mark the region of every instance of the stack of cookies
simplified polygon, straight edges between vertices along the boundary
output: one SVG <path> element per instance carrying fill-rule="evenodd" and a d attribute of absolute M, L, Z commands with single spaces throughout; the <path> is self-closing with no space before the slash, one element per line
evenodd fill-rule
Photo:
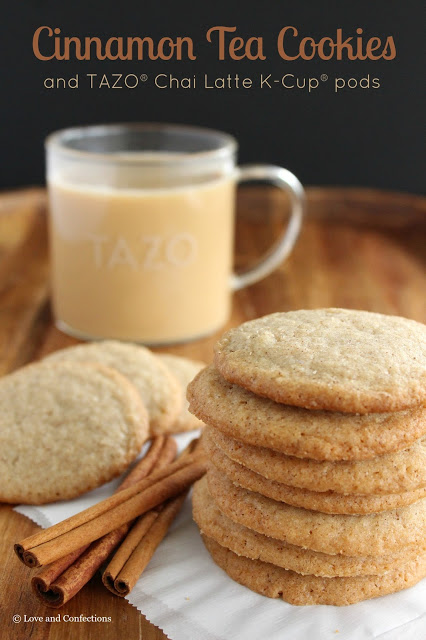
<path fill-rule="evenodd" d="M 208 425 L 202 438 L 210 460 L 208 474 L 194 487 L 193 512 L 206 546 L 216 563 L 238 582 L 268 597 L 280 597 L 293 604 L 321 604 L 344 605 L 407 588 L 426 576 L 426 326 L 408 319 L 340 308 L 273 314 L 244 324 L 226 333 L 215 346 L 215 365 L 201 371 L 187 389 L 191 411 Z"/>

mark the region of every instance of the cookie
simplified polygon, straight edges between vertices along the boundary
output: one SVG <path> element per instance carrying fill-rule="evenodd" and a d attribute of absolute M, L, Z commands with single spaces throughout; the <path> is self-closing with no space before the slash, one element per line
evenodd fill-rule
<path fill-rule="evenodd" d="M 4 502 L 38 504 L 73 498 L 110 480 L 125 470 L 138 453 L 148 434 L 148 417 L 138 392 L 128 380 L 115 370 L 102 365 L 73 362 L 42 362 L 26 366 L 0 380 L 0 500 Z"/>
<path fill-rule="evenodd" d="M 179 433 L 201 428 L 205 425 L 199 419 L 188 411 L 188 402 L 186 398 L 186 391 L 188 385 L 200 370 L 202 370 L 206 365 L 205 363 L 170 354 L 157 354 L 157 356 L 167 368 L 179 383 L 181 392 L 181 399 L 182 405 L 180 413 L 171 427 L 164 431 L 164 433 Z"/>
<path fill-rule="evenodd" d="M 341 554 L 353 556 L 378 555 L 390 555 L 406 545 L 423 544 L 426 536 L 426 498 L 411 505 L 376 514 L 360 515 L 332 515 L 290 506 L 236 486 L 227 477 L 210 467 L 207 474 L 209 490 L 219 509 L 234 521 L 258 532 L 295 545 L 328 554 Z"/>
<path fill-rule="evenodd" d="M 404 318 L 363 311 L 330 308 L 277 313 L 247 322 L 225 333 L 215 346 L 215 365 L 225 379 L 278 402 L 305 408 L 354 413 L 395 412 L 426 403 L 426 325 Z"/>
<path fill-rule="evenodd" d="M 285 455 L 267 448 L 251 446 L 240 442 L 208 426 L 202 438 L 211 439 L 231 459 L 260 474 L 269 479 L 295 487 L 319 492 L 332 491 L 343 494 L 398 494 L 426 487 L 426 438 L 419 439 L 408 449 L 378 457 L 370 460 L 334 462 L 303 459 Z"/>
<path fill-rule="evenodd" d="M 411 504 L 426 497 L 426 487 L 411 491 L 398 494 L 371 495 L 347 494 L 341 494 L 334 492 L 317 492 L 293 487 L 270 480 L 238 463 L 234 462 L 212 443 L 211 439 L 205 439 L 203 443 L 210 462 L 219 472 L 223 473 L 235 484 L 244 488 L 261 494 L 274 500 L 298 507 L 330 514 L 366 514 L 395 509 L 399 507 Z"/>
<path fill-rule="evenodd" d="M 150 431 L 152 435 L 160 434 L 171 428 L 180 413 L 182 406 L 181 392 L 179 384 L 166 367 L 151 351 L 141 346 L 111 340 L 78 345 L 55 352 L 44 359 L 48 361 L 96 362 L 114 368 L 131 381 L 138 390 L 149 415 Z"/>
<path fill-rule="evenodd" d="M 426 406 L 392 413 L 358 415 L 301 409 L 277 403 L 271 400 L 259 397 L 249 391 L 228 382 L 211 366 L 202 371 L 188 387 L 188 396 L 191 411 L 207 424 L 214 426 L 225 434 L 252 445 L 274 449 L 288 455 L 319 460 L 358 460 L 371 458 L 404 448 L 426 433 Z"/>
<path fill-rule="evenodd" d="M 214 502 L 209 493 L 206 478 L 203 478 L 194 485 L 192 500 L 194 519 L 202 533 L 238 555 L 255 560 L 261 560 L 296 572 L 305 575 L 316 575 L 325 577 L 367 575 L 381 575 L 400 566 L 405 562 L 414 558 L 421 553 L 426 553 L 426 539 L 422 545 L 412 545 L 388 556 L 376 556 L 354 557 L 336 554 L 331 555 L 305 549 L 258 533 L 244 526 L 234 522 L 222 513 Z"/>
<path fill-rule="evenodd" d="M 318 604 L 342 606 L 399 591 L 412 586 L 426 576 L 426 555 L 421 556 L 381 576 L 366 576 L 327 578 L 310 575 L 305 576 L 259 560 L 253 560 L 237 555 L 206 536 L 202 536 L 204 544 L 215 562 L 221 568 L 235 581 L 262 595 L 272 598 L 281 598 L 292 605 L 313 605 Z"/>

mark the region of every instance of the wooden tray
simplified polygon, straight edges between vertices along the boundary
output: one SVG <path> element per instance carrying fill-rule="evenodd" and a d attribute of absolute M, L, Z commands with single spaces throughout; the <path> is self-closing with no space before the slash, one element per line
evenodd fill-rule
<path fill-rule="evenodd" d="M 273 274 L 262 282 L 236 294 L 229 326 L 273 311 L 334 306 L 363 309 L 403 315 L 426 323 L 426 197 L 358 189 L 309 188 L 307 192 L 307 214 L 300 239 L 290 259 Z M 53 326 L 49 306 L 48 265 L 46 233 L 45 192 L 41 189 L 28 189 L 23 191 L 0 194 L 0 375 L 64 346 L 73 344 L 77 341 L 62 334 Z M 37 525 L 11 510 L 10 505 L 0 505 L 0 550 L 2 571 L 0 577 L 0 626 L 2 638 L 45 640 L 87 639 L 116 640 L 124 635 L 129 640 L 158 640 L 166 637 L 127 602 L 106 591 L 97 576 L 70 602 L 57 612 L 46 607 L 33 598 L 29 588 L 30 570 L 18 562 L 12 551 L 13 542 L 39 529 Z M 268 246 L 282 224 L 283 197 L 274 189 L 245 188 L 240 191 L 239 202 L 240 217 L 237 227 L 237 266 L 252 261 Z M 59 613 L 73 616 L 84 615 L 112 616 L 112 623 L 23 622 L 14 625 L 12 615 L 47 616 Z M 166 350 L 173 353 L 210 361 L 216 336 Z"/>

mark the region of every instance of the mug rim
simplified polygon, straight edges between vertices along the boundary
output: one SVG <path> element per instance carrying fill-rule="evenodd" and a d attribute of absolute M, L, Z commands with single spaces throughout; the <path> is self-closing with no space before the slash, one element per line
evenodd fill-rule
<path fill-rule="evenodd" d="M 235 137 L 230 134 L 214 129 L 192 125 L 157 122 L 120 122 L 68 127 L 52 132 L 46 137 L 44 142 L 46 150 L 53 151 L 71 159 L 116 164 L 121 162 L 145 165 L 166 165 L 184 162 L 188 163 L 204 161 L 219 160 L 235 154 L 238 148 L 238 143 Z M 186 132 L 203 136 L 210 139 L 217 138 L 219 143 L 218 148 L 201 151 L 182 151 L 171 157 L 172 152 L 164 154 L 160 153 L 155 156 L 153 154 L 145 155 L 145 150 L 109 152 L 103 152 L 77 149 L 67 146 L 67 142 L 87 136 L 95 136 L 101 134 L 119 133 L 125 131 L 153 131 L 162 132 L 168 130 L 175 133 L 183 134 Z"/>

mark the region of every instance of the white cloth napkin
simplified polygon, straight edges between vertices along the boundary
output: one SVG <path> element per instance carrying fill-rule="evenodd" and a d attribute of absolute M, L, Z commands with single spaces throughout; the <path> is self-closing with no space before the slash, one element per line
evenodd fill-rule
<path fill-rule="evenodd" d="M 309 638 L 351 640 L 377 639 L 384 640 L 419 640 L 426 637 L 426 580 L 405 591 L 345 607 L 318 606 L 296 607 L 279 600 L 274 600 L 261 596 L 234 582 L 213 562 L 203 545 L 197 528 L 192 519 L 189 498 L 166 538 L 160 545 L 146 570 L 127 599 L 173 640 L 305 640 Z M 88 507 L 111 494 L 120 481 L 115 480 L 75 500 L 34 507 L 25 505 L 17 506 L 15 510 L 44 527 L 52 525 Z M 183 448 L 197 433 L 178 436 L 179 449 Z"/>

